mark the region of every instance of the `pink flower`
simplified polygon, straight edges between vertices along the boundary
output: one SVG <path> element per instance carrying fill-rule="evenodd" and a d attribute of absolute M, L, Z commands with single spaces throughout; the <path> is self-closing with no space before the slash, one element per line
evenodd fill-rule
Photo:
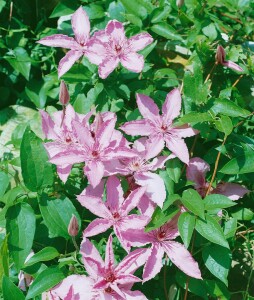
<path fill-rule="evenodd" d="M 197 262 L 193 258 L 187 249 L 181 243 L 173 241 L 176 237 L 180 236 L 177 227 L 178 215 L 164 225 L 159 228 L 160 229 L 153 230 L 147 233 L 141 230 L 129 231 L 125 232 L 125 238 L 129 241 L 131 245 L 139 247 L 148 244 L 153 244 L 149 251 L 149 255 L 144 268 L 143 277 L 144 282 L 149 280 L 155 277 L 160 271 L 162 267 L 162 260 L 165 252 L 170 259 L 178 268 L 189 276 L 199 279 L 202 279 L 200 271 Z"/>
<path fill-rule="evenodd" d="M 99 57 L 97 63 L 99 66 L 99 76 L 104 79 L 121 63 L 125 68 L 133 72 L 137 73 L 141 72 L 144 66 L 144 57 L 136 52 L 141 50 L 151 43 L 152 43 L 153 39 L 148 33 L 141 33 L 134 36 L 129 39 L 125 36 L 124 28 L 122 24 L 116 20 L 112 20 L 108 22 L 105 30 L 97 32 L 94 36 L 97 40 L 94 44 L 94 52 L 99 46 L 101 51 L 93 53 Z M 102 44 L 104 49 L 101 49 Z"/>
<path fill-rule="evenodd" d="M 75 38 L 70 37 L 62 34 L 57 34 L 43 38 L 37 42 L 45 46 L 58 47 L 70 49 L 64 57 L 60 60 L 58 68 L 58 76 L 60 77 L 66 73 L 78 59 L 84 55 L 89 59 L 92 60 L 94 55 L 90 48 L 93 44 L 93 39 L 89 39 L 90 25 L 89 19 L 86 13 L 80 5 L 78 10 L 73 14 L 71 19 L 73 32 L 74 32 Z"/>
<path fill-rule="evenodd" d="M 228 61 L 224 58 L 226 58 L 226 53 L 224 48 L 220 45 L 218 45 L 215 58 L 217 63 L 222 64 L 222 65 L 237 71 L 239 72 L 243 72 L 243 70 L 240 66 L 235 63 L 231 61 Z"/>
<path fill-rule="evenodd" d="M 143 228 L 148 223 L 150 218 L 146 216 L 133 214 L 128 215 L 130 211 L 134 209 L 137 205 L 145 191 L 144 187 L 136 188 L 125 200 L 123 196 L 123 191 L 119 179 L 115 176 L 110 176 L 107 181 L 107 198 L 105 203 L 102 199 L 103 187 L 103 183 L 94 190 L 90 189 L 89 193 L 85 190 L 82 194 L 77 197 L 80 203 L 94 214 L 100 217 L 92 221 L 83 232 L 83 237 L 89 237 L 104 232 L 111 227 L 113 227 L 115 233 L 123 247 L 128 252 L 130 248 L 122 236 L 122 233 L 128 229 Z M 98 198 L 98 188 L 101 188 L 101 196 Z"/>
<path fill-rule="evenodd" d="M 128 122 L 126 123 L 120 128 L 126 133 L 133 136 L 139 135 L 144 136 L 148 136 L 152 144 L 159 153 L 164 147 L 165 142 L 167 147 L 175 156 L 176 156 L 185 163 L 188 164 L 189 160 L 189 155 L 188 150 L 183 138 L 192 136 L 198 133 L 197 131 L 187 125 L 175 127 L 174 128 L 173 121 L 180 113 L 181 107 L 181 96 L 178 89 L 173 89 L 167 96 L 162 108 L 162 115 L 159 114 L 159 110 L 157 106 L 151 98 L 145 95 L 137 94 L 137 104 L 140 112 L 144 118 L 144 119 Z"/>
<path fill-rule="evenodd" d="M 209 181 L 208 183 L 205 178 L 206 174 L 210 169 L 210 167 L 205 161 L 200 158 L 194 158 L 190 159 L 189 164 L 186 171 L 186 175 L 187 179 L 194 182 L 194 186 L 195 188 L 202 197 L 205 197 L 207 189 L 209 185 Z M 219 194 L 227 196 L 229 199 L 234 200 L 238 200 L 238 199 L 243 197 L 249 190 L 242 186 L 238 184 L 232 183 L 219 183 L 215 189 L 212 189 L 211 193 L 214 194 Z"/>

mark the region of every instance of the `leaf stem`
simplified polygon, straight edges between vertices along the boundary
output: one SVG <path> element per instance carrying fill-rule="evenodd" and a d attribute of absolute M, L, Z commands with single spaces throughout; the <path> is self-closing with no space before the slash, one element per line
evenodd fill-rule
<path fill-rule="evenodd" d="M 218 64 L 218 62 L 216 61 L 213 66 L 211 70 L 207 76 L 204 82 L 204 84 L 208 81 L 211 75 Z"/>

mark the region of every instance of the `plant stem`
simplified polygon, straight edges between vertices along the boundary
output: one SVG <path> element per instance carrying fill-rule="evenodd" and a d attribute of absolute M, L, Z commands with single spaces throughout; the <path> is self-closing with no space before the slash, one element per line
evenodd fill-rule
<path fill-rule="evenodd" d="M 72 241 L 75 248 L 78 253 L 80 250 L 77 244 L 74 236 L 72 236 Z"/>
<path fill-rule="evenodd" d="M 207 76 L 204 82 L 205 83 L 208 81 L 215 68 L 218 64 L 218 62 L 216 61 L 213 66 L 211 70 Z"/>
<path fill-rule="evenodd" d="M 166 272 L 167 266 L 166 265 L 168 256 L 167 258 L 167 255 L 165 259 L 164 272 L 163 278 L 164 282 L 164 289 L 165 299 L 168 300 L 167 286 L 166 281 Z"/>
<path fill-rule="evenodd" d="M 243 76 L 243 74 L 241 74 L 237 80 L 236 80 L 232 86 L 233 87 L 235 87 L 241 79 Z"/>
<path fill-rule="evenodd" d="M 248 281 L 246 289 L 245 294 L 244 300 L 248 300 L 248 298 L 249 292 L 248 294 L 249 289 L 252 276 L 253 272 L 254 262 L 254 252 L 253 250 L 252 263 L 251 270 Z"/>

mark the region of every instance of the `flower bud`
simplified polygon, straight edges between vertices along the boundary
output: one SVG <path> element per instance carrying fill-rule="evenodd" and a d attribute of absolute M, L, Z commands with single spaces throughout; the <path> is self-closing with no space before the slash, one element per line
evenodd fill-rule
<path fill-rule="evenodd" d="M 60 86 L 59 101 L 60 101 L 63 106 L 64 104 L 64 106 L 68 104 L 70 99 L 69 93 L 66 85 L 64 81 L 62 80 L 60 84 Z"/>
<path fill-rule="evenodd" d="M 68 232 L 70 236 L 74 237 L 78 234 L 79 228 L 78 221 L 75 215 L 72 215 L 72 217 L 69 223 L 68 228 Z"/>
<path fill-rule="evenodd" d="M 222 64 L 225 62 L 225 58 L 226 54 L 224 48 L 222 46 L 218 45 L 215 58 L 217 63 Z"/>
<path fill-rule="evenodd" d="M 176 0 L 176 4 L 179 9 L 181 6 L 183 6 L 184 2 L 184 0 Z"/>

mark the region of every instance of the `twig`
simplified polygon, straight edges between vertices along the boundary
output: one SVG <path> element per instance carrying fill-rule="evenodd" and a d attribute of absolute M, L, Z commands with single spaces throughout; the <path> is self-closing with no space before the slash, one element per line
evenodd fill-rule
<path fill-rule="evenodd" d="M 243 74 L 241 74 L 237 80 L 236 80 L 232 86 L 233 87 L 235 87 L 241 79 L 243 76 Z"/>

